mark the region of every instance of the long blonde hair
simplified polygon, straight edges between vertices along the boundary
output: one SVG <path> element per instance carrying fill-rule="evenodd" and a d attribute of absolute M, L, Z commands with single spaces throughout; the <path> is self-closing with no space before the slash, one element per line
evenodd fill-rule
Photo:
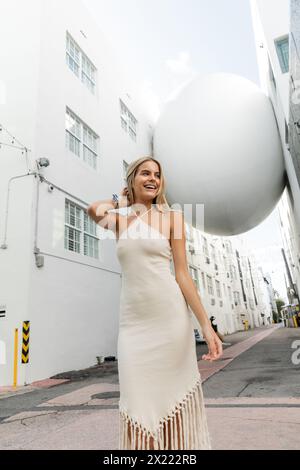
<path fill-rule="evenodd" d="M 141 164 L 147 161 L 154 161 L 159 166 L 160 174 L 160 185 L 159 190 L 157 194 L 153 200 L 153 204 L 155 204 L 161 213 L 165 210 L 169 211 L 170 207 L 166 198 L 165 193 L 165 179 L 160 162 L 151 156 L 146 156 L 138 159 L 130 163 L 127 168 L 126 176 L 129 200 L 131 205 L 135 202 L 133 190 L 134 180 L 139 167 Z"/>

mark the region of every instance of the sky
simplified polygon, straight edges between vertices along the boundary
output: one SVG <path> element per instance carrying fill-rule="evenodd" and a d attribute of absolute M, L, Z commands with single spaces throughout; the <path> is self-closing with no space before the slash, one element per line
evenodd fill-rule
<path fill-rule="evenodd" d="M 250 0 L 82 0 L 92 14 L 99 27 L 117 53 L 120 61 L 128 70 L 138 94 L 149 110 L 154 119 L 158 117 L 164 103 L 175 90 L 198 74 L 221 72 L 235 73 L 255 82 L 259 86 L 259 79 L 250 6 Z M 284 267 L 280 251 L 281 243 L 277 210 L 274 210 L 260 225 L 243 235 L 250 249 L 257 253 L 257 259 L 265 271 L 269 271 L 275 288 L 285 298 Z"/>
<path fill-rule="evenodd" d="M 84 4 L 89 8 L 100 28 L 111 43 L 137 83 L 137 88 L 150 96 L 154 112 L 180 84 L 197 74 L 215 72 L 229 72 L 239 74 L 258 83 L 258 76 L 249 2 L 249 0 L 157 0 L 83 0 Z"/>

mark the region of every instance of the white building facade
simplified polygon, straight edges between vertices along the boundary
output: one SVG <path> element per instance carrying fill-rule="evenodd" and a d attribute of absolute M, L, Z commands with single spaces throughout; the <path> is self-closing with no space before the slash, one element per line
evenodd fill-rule
<path fill-rule="evenodd" d="M 253 22 L 260 75 L 261 86 L 271 98 L 281 137 L 284 154 L 287 179 L 287 185 L 278 205 L 281 232 L 285 255 L 288 264 L 286 278 L 288 291 L 294 290 L 298 297 L 300 290 L 300 142 L 300 102 L 299 98 L 300 78 L 300 0 L 252 0 L 252 6 Z"/>
<path fill-rule="evenodd" d="M 232 237 L 221 237 L 202 232 L 186 224 L 186 239 L 187 257 L 191 276 L 194 281 L 205 309 L 209 316 L 215 316 L 219 331 L 223 334 L 230 334 L 236 331 L 244 330 L 246 326 L 253 328 L 272 323 L 271 313 L 268 307 L 268 301 L 266 296 L 264 281 L 256 259 L 248 251 L 242 236 Z M 201 330 L 199 323 L 194 319 L 195 328 Z"/>

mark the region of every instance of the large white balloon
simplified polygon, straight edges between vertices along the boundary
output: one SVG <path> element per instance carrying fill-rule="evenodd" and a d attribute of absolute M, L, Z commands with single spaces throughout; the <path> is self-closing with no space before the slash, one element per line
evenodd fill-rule
<path fill-rule="evenodd" d="M 172 204 L 189 205 L 204 204 L 204 227 L 197 222 L 195 209 L 191 220 L 185 219 L 204 231 L 220 235 L 235 235 L 249 230 L 264 220 L 271 212 L 281 195 L 285 185 L 283 153 L 277 125 L 270 99 L 251 81 L 236 75 L 221 73 L 198 77 L 186 85 L 172 100 L 168 101 L 158 120 L 154 133 L 154 156 L 162 163 L 167 185 L 167 200 Z"/>

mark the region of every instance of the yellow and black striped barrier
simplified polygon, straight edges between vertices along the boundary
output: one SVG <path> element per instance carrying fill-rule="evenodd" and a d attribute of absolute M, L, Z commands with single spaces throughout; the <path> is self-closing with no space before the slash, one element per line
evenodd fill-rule
<path fill-rule="evenodd" d="M 22 344 L 22 362 L 23 364 L 27 364 L 29 361 L 29 341 L 30 325 L 30 321 L 24 321 L 23 324 Z"/>

